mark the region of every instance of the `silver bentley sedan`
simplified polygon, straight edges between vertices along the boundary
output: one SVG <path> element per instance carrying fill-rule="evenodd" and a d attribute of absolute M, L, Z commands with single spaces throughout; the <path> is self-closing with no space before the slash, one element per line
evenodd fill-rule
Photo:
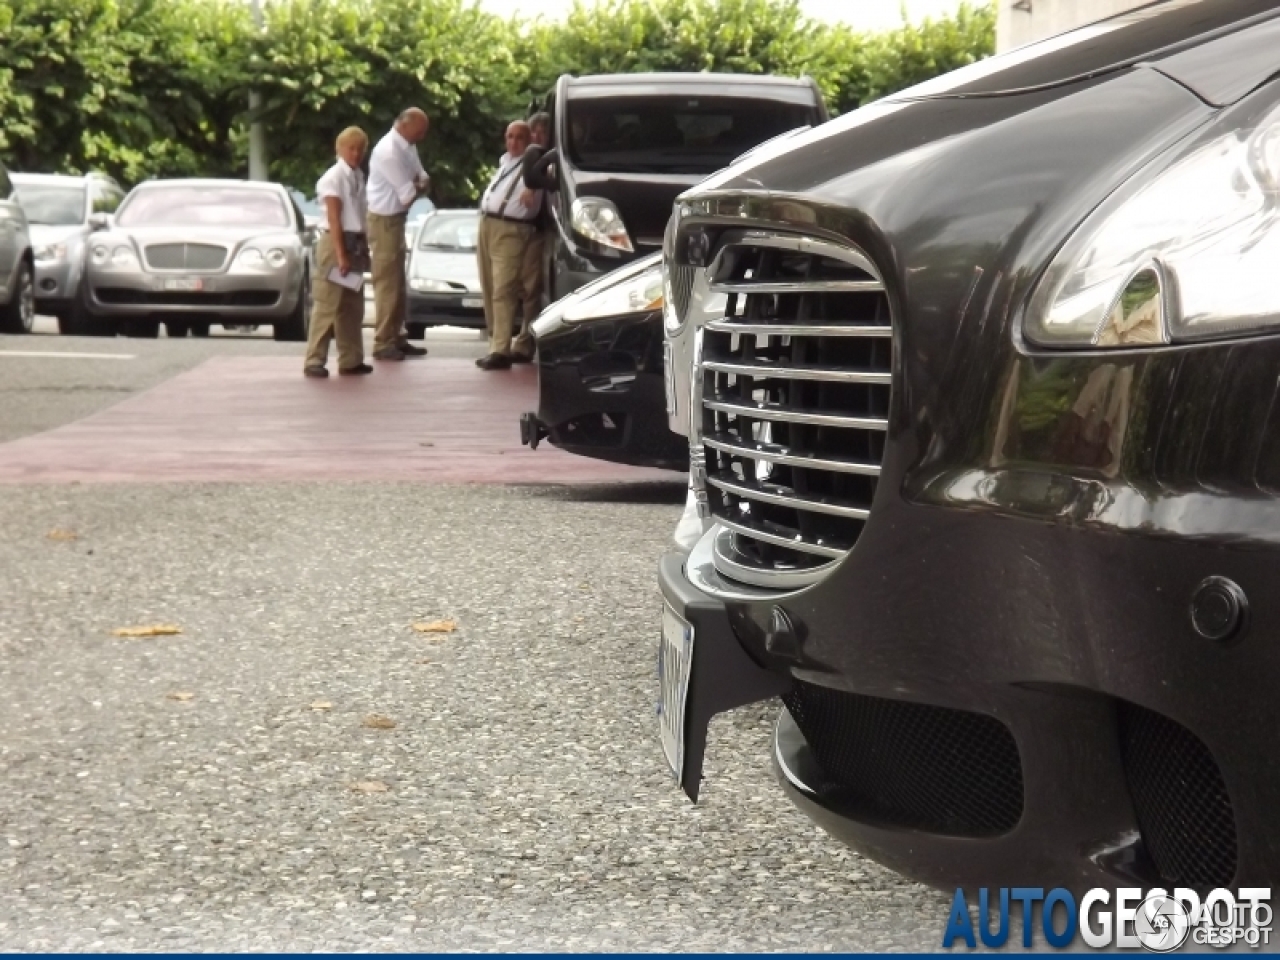
<path fill-rule="evenodd" d="M 113 321 L 125 336 L 156 337 L 162 322 L 169 336 L 205 336 L 216 322 L 228 327 L 252 324 L 272 326 L 276 340 L 306 340 L 309 325 L 311 280 L 305 219 L 283 186 L 270 183 L 227 180 L 159 180 L 142 183 L 130 192 L 113 217 L 99 216 L 87 250 L 85 307 L 97 323 Z"/>

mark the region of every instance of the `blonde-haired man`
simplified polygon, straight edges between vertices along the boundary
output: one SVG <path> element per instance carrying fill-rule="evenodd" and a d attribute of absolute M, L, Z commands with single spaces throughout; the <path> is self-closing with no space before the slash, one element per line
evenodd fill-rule
<path fill-rule="evenodd" d="M 330 340 L 337 339 L 338 371 L 341 375 L 369 374 L 374 369 L 363 361 L 363 335 L 364 299 L 360 287 L 353 290 L 328 278 L 335 267 L 342 276 L 362 273 L 368 268 L 367 211 L 365 180 L 360 166 L 368 146 L 368 137 L 359 127 L 351 126 L 342 131 L 335 141 L 336 161 L 317 181 L 316 196 L 324 206 L 325 216 L 318 228 L 319 234 L 315 252 L 316 272 L 313 283 L 313 307 L 304 375 L 323 379 L 329 375 L 326 365 Z"/>

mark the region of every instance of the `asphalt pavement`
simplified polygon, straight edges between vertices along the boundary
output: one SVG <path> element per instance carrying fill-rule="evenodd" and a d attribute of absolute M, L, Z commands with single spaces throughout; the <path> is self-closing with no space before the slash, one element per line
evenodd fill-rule
<path fill-rule="evenodd" d="M 681 477 L 567 484 L 549 456 L 545 476 L 519 482 L 338 482 L 300 460 L 296 478 L 275 482 L 0 483 L 0 774 L 0 950 L 937 950 L 951 897 L 908 882 L 842 847 L 793 810 L 772 778 L 768 744 L 776 703 L 738 711 L 713 723 L 702 802 L 691 806 L 667 775 L 655 731 L 656 566 L 684 502 Z M 263 358 L 297 358 L 300 348 L 262 335 L 174 341 L 88 340 L 44 336 L 0 337 L 0 442 L 82 427 L 82 417 L 116 430 L 127 400 L 144 434 L 148 392 L 207 369 L 206 360 L 275 375 Z M 474 334 L 430 334 L 427 365 L 483 352 Z M 115 636 L 117 628 L 168 624 L 182 632 L 148 637 Z M 56 352 L 125 354 L 133 359 L 41 356 Z"/>

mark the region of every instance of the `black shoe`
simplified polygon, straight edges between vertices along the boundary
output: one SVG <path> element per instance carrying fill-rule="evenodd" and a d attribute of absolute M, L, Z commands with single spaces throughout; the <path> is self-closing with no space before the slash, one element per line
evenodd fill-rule
<path fill-rule="evenodd" d="M 373 356 L 375 360 L 384 361 L 399 362 L 404 360 L 406 355 L 398 346 L 394 346 L 380 349 L 374 352 Z"/>
<path fill-rule="evenodd" d="M 519 353 L 513 353 L 510 358 L 510 362 L 513 364 L 531 364 L 533 361 L 533 355 L 527 355 Z"/>
<path fill-rule="evenodd" d="M 354 367 L 348 368 L 339 368 L 339 374 L 345 376 L 371 374 L 375 369 L 370 365 L 366 363 L 362 363 Z"/>
<path fill-rule="evenodd" d="M 319 365 L 311 365 L 304 368 L 304 376 L 311 378 L 328 378 L 330 374 L 326 367 Z"/>
<path fill-rule="evenodd" d="M 505 370 L 510 368 L 512 364 L 512 359 L 507 355 L 495 353 L 491 353 L 475 361 L 477 367 L 483 370 Z"/>
<path fill-rule="evenodd" d="M 397 349 L 403 354 L 408 357 L 418 357 L 425 356 L 429 353 L 426 348 L 415 345 L 407 341 L 402 341 L 397 344 Z"/>

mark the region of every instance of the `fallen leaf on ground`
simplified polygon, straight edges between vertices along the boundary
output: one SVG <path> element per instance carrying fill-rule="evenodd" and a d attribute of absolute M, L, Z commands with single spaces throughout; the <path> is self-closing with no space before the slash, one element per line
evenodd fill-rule
<path fill-rule="evenodd" d="M 370 714 L 363 719 L 362 725 L 368 728 L 377 729 L 394 729 L 397 725 L 391 718 L 378 714 Z"/>
<path fill-rule="evenodd" d="M 384 783 L 380 781 L 372 780 L 374 781 L 356 781 L 348 784 L 349 789 L 353 791 L 367 794 L 372 793 L 384 793 L 389 791 L 389 787 Z"/>
<path fill-rule="evenodd" d="M 412 629 L 418 632 L 431 634 L 440 633 L 451 633 L 455 631 L 457 627 L 456 621 L 449 619 L 426 622 L 416 622 L 412 624 Z"/>
<path fill-rule="evenodd" d="M 54 541 L 64 541 L 62 542 L 74 541 L 78 539 L 78 535 L 75 531 L 67 529 L 53 529 L 47 534 L 47 538 Z"/>
<path fill-rule="evenodd" d="M 421 664 L 430 664 L 434 662 L 428 658 L 423 658 L 416 661 L 416 663 Z"/>
<path fill-rule="evenodd" d="M 326 711 L 332 709 L 333 705 L 331 702 L 322 700 L 316 700 L 310 704 L 310 709 L 314 711 Z"/>
<path fill-rule="evenodd" d="M 116 628 L 112 631 L 112 635 L 118 637 L 140 638 L 160 636 L 177 635 L 182 634 L 182 629 L 178 625 L 164 624 L 154 624 L 141 626 Z"/>
<path fill-rule="evenodd" d="M 172 700 L 185 702 L 193 699 L 195 695 L 193 692 L 187 691 L 174 691 L 166 694 L 166 698 Z"/>

